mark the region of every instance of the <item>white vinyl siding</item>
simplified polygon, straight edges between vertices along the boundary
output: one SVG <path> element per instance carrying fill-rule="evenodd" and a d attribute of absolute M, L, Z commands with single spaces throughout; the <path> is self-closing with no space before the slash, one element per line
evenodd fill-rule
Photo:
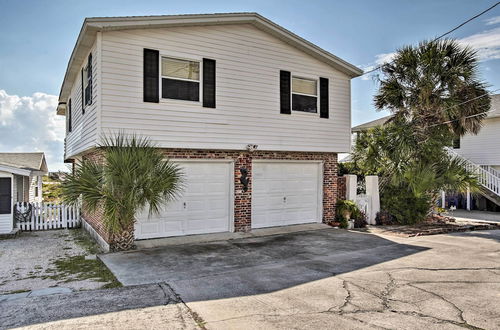
<path fill-rule="evenodd" d="M 0 234 L 3 233 L 8 233 L 12 231 L 13 227 L 13 214 L 11 213 L 9 214 L 0 214 Z M 12 196 L 13 196 L 14 188 L 14 181 L 13 176 L 11 173 L 3 172 L 0 171 L 0 177 L 6 178 L 11 178 L 11 193 L 12 191 L 11 200 L 11 206 L 12 206 L 14 202 Z"/>
<path fill-rule="evenodd" d="M 124 130 L 149 136 L 161 147 L 215 149 L 244 149 L 247 144 L 257 144 L 259 150 L 336 152 L 348 152 L 350 147 L 350 79 L 344 74 L 251 25 L 235 25 L 231 26 L 206 26 L 110 31 L 102 32 L 102 84 L 100 88 L 102 103 L 101 132 L 108 133 Z M 216 60 L 216 109 L 203 108 L 201 103 L 162 99 L 157 103 L 143 102 L 143 48 L 157 49 L 162 56 L 199 60 L 207 58 Z M 330 118 L 326 119 L 295 112 L 291 115 L 280 114 L 279 70 L 287 70 L 299 76 L 328 77 L 330 84 Z M 92 145 L 92 134 L 82 134 L 82 142 L 76 150 Z M 77 92 L 73 96 L 75 118 L 80 115 Z M 78 131 L 78 117 L 72 130 Z M 94 71 L 100 67 L 96 63 Z"/>
<path fill-rule="evenodd" d="M 100 63 L 99 59 L 100 55 L 100 38 L 98 34 L 97 40 L 91 50 L 92 56 L 92 104 L 85 106 L 85 114 L 82 114 L 82 69 L 88 65 L 88 53 L 85 57 L 75 80 L 69 97 L 72 103 L 72 132 L 67 132 L 65 143 L 65 158 L 69 158 L 78 154 L 95 146 L 97 142 L 98 134 L 98 113 L 100 105 L 99 88 L 100 88 L 99 81 Z M 87 78 L 83 76 L 84 84 Z"/>
<path fill-rule="evenodd" d="M 489 165 L 500 166 L 500 117 L 486 118 L 483 123 L 483 126 L 477 135 L 468 135 L 462 138 L 461 137 L 460 149 L 453 149 L 459 154 L 479 165 Z"/>
<path fill-rule="evenodd" d="M 40 176 L 34 176 L 29 178 L 30 179 L 29 194 L 29 202 L 42 202 L 42 177 Z M 38 189 L 38 196 L 35 195 L 35 191 L 37 187 Z"/>

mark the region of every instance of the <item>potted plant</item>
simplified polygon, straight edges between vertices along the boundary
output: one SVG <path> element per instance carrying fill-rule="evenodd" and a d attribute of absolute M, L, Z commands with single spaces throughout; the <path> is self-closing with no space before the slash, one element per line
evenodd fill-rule
<path fill-rule="evenodd" d="M 356 218 L 360 212 L 359 208 L 357 206 L 353 201 L 347 200 L 341 200 L 337 202 L 337 214 L 340 219 L 345 219 L 343 220 L 347 222 L 347 229 L 353 229 L 354 227 L 354 220 L 351 220 L 351 217 Z"/>

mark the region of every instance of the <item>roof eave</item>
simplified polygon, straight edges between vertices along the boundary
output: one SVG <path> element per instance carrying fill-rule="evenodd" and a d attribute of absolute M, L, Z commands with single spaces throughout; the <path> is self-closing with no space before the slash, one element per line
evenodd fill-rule
<path fill-rule="evenodd" d="M 46 172 L 29 169 L 21 168 L 16 167 L 3 164 L 0 164 L 0 171 L 2 171 L 18 175 L 25 176 L 31 176 L 42 175 L 46 174 Z"/>

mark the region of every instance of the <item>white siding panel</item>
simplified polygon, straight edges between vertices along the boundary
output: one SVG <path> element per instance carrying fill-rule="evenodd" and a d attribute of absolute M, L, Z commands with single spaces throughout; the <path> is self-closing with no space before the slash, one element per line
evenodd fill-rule
<path fill-rule="evenodd" d="M 484 124 L 478 135 L 468 135 L 462 138 L 460 149 L 456 149 L 455 151 L 474 162 L 481 165 L 495 165 L 500 166 L 500 118 L 496 117 L 484 120 Z"/>
<path fill-rule="evenodd" d="M 89 106 L 85 106 L 85 114 L 82 113 L 82 82 L 81 71 L 88 63 L 86 58 L 83 65 L 80 69 L 70 94 L 70 98 L 72 101 L 72 132 L 67 132 L 65 144 L 65 157 L 68 158 L 95 146 L 97 142 L 98 132 L 98 114 L 100 106 L 100 73 L 101 69 L 100 52 L 100 39 L 98 38 L 91 50 L 92 56 L 92 104 Z"/>
<path fill-rule="evenodd" d="M 13 227 L 13 214 L 11 213 L 9 214 L 0 214 L 0 234 L 5 233 L 9 233 L 12 231 Z M 12 197 L 13 195 L 14 197 L 14 184 L 13 176 L 11 173 L 5 172 L 0 171 L 0 177 L 4 177 L 11 178 L 11 207 L 14 203 L 14 199 Z"/>
<path fill-rule="evenodd" d="M 121 129 L 149 136 L 161 147 L 243 149 L 248 144 L 258 144 L 261 150 L 348 152 L 350 145 L 350 79 L 342 73 L 268 34 L 250 25 L 229 26 L 177 27 L 173 28 L 109 31 L 102 33 L 102 63 L 101 88 L 102 108 L 101 125 L 103 133 L 115 132 Z M 203 108 L 201 103 L 162 99 L 159 104 L 143 102 L 143 48 L 159 49 L 161 55 L 174 56 L 200 60 L 204 57 L 215 59 L 217 63 L 216 109 Z M 323 119 L 314 114 L 294 113 L 290 115 L 280 115 L 279 92 L 279 70 L 286 70 L 298 75 L 330 78 L 330 119 Z"/>

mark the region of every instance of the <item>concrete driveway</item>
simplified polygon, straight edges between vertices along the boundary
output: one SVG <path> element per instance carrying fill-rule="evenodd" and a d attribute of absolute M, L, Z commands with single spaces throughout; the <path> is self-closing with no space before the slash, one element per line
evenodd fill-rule
<path fill-rule="evenodd" d="M 159 282 L 165 282 L 182 300 L 190 310 L 200 316 L 208 329 L 246 329 L 269 328 L 295 329 L 314 328 L 374 328 L 405 329 L 426 328 L 430 329 L 475 328 L 491 329 L 500 327 L 500 231 L 489 231 L 407 238 L 385 237 L 369 234 L 332 229 L 311 231 L 210 243 L 181 245 L 138 251 L 103 255 L 102 259 L 125 286 Z"/>

